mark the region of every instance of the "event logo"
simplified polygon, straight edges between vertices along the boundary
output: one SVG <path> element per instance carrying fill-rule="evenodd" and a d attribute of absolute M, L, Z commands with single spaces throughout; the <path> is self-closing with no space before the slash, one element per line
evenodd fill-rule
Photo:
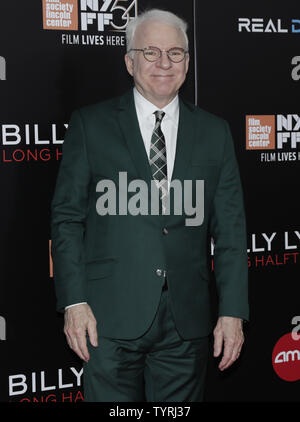
<path fill-rule="evenodd" d="M 299 81 L 300 79 L 300 56 L 296 56 L 292 58 L 292 62 L 291 62 L 294 67 L 292 70 L 291 75 L 293 80 L 295 81 Z"/>
<path fill-rule="evenodd" d="M 53 123 L 47 128 L 41 128 L 39 124 L 26 124 L 23 125 L 13 124 L 4 124 L 0 125 L 0 142 L 3 147 L 1 151 L 0 159 L 3 163 L 33 161 L 45 161 L 54 160 L 59 161 L 62 155 L 61 148 L 64 140 L 65 131 L 69 124 L 58 125 Z"/>
<path fill-rule="evenodd" d="M 273 368 L 277 375 L 282 379 L 289 382 L 296 381 L 300 379 L 300 343 L 299 341 L 300 337 L 297 333 L 300 328 L 300 317 L 298 315 L 292 319 L 292 325 L 299 324 L 293 328 L 292 332 L 284 335 L 278 340 L 273 350 L 272 355 L 272 362 Z"/>
<path fill-rule="evenodd" d="M 249 236 L 247 254 L 248 252 L 248 267 L 259 267 L 266 268 L 272 266 L 277 266 L 293 264 L 297 264 L 299 261 L 300 237 L 300 232 L 296 230 L 292 231 L 286 231 L 282 233 L 274 232 L 269 234 L 267 233 L 258 233 L 260 234 L 253 233 Z"/>
<path fill-rule="evenodd" d="M 46 371 L 34 372 L 28 374 L 24 373 L 9 375 L 8 380 L 8 385 L 9 397 L 15 397 L 20 401 L 74 401 L 83 400 L 83 397 L 80 391 L 66 393 L 60 390 L 76 389 L 82 385 L 81 379 L 82 381 L 83 367 L 78 370 L 74 367 L 64 369 L 60 368 L 56 372 L 46 373 Z"/>
<path fill-rule="evenodd" d="M 296 114 L 279 115 L 246 115 L 246 150 L 272 150 L 275 152 L 269 153 L 261 153 L 260 156 L 261 161 L 268 162 L 300 161 L 300 151 L 298 151 L 300 146 L 300 116 Z"/>
<path fill-rule="evenodd" d="M 300 246 L 300 231 L 296 230 L 291 231 L 266 233 L 248 233 L 247 240 L 248 268 L 254 269 L 259 267 L 264 269 L 276 266 L 299 264 Z M 213 238 L 211 240 L 211 267 L 214 267 L 213 259 L 215 246 Z"/>
<path fill-rule="evenodd" d="M 6 321 L 4 317 L 2 316 L 0 316 L 0 340 L 5 341 L 6 339 Z"/>
<path fill-rule="evenodd" d="M 80 31 L 82 34 L 62 34 L 61 40 L 62 44 L 73 45 L 125 45 L 125 36 L 117 35 L 101 35 L 108 31 L 112 31 L 120 33 L 124 32 L 129 22 L 138 15 L 138 10 L 137 0 L 43 0 L 43 29 L 47 30 Z M 96 35 L 86 35 L 85 32 L 94 32 Z"/>
<path fill-rule="evenodd" d="M 271 233 L 255 233 L 249 234 L 247 254 L 248 252 L 248 266 L 253 268 L 258 267 L 266 268 L 272 266 L 276 266 L 296 264 L 299 262 L 300 236 L 300 231 L 295 230 L 293 231 L 286 231 L 282 233 L 275 232 Z"/>
<path fill-rule="evenodd" d="M 6 61 L 4 57 L 0 56 L 0 80 L 6 80 Z"/>
<path fill-rule="evenodd" d="M 281 19 L 276 19 L 278 20 L 273 19 L 263 18 L 238 18 L 238 32 L 259 33 L 277 33 L 282 34 L 291 33 L 300 34 L 300 19 L 292 19 L 284 24 Z"/>
<path fill-rule="evenodd" d="M 275 116 L 246 116 L 246 132 L 247 136 L 246 143 L 246 149 L 275 149 Z"/>
<path fill-rule="evenodd" d="M 43 0 L 43 28 L 53 30 L 78 30 L 78 15 L 77 0 Z"/>

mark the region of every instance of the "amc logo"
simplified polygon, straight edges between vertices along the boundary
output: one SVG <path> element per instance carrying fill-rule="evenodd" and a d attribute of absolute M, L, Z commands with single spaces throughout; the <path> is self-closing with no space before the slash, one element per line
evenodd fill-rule
<path fill-rule="evenodd" d="M 286 352 L 284 351 L 283 351 L 277 354 L 275 358 L 274 363 L 280 363 L 298 360 L 300 360 L 300 351 L 298 350 L 294 350 L 292 351 L 290 350 Z"/>
<path fill-rule="evenodd" d="M 273 368 L 277 375 L 282 379 L 286 381 L 296 381 L 300 379 L 300 343 L 299 339 L 295 338 L 292 333 L 288 333 L 281 337 L 276 344 L 273 350 L 272 356 L 272 360 Z"/>

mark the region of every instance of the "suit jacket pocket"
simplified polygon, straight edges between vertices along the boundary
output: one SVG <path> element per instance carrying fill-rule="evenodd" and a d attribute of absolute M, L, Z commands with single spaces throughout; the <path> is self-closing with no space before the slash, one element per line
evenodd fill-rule
<path fill-rule="evenodd" d="M 87 279 L 90 280 L 101 279 L 110 276 L 113 272 L 117 261 L 115 258 L 111 257 L 101 259 L 97 260 L 86 263 L 86 269 Z"/>

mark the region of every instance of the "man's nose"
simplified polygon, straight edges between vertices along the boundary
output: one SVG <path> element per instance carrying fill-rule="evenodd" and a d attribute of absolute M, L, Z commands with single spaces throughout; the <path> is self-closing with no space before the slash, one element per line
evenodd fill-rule
<path fill-rule="evenodd" d="M 172 65 L 172 63 L 167 54 L 167 52 L 163 51 L 161 57 L 156 61 L 156 65 L 162 68 L 167 69 L 171 67 Z"/>

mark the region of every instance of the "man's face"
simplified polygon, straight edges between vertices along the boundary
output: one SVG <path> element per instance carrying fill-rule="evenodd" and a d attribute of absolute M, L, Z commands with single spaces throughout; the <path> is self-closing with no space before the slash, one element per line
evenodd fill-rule
<path fill-rule="evenodd" d="M 156 105 L 161 108 L 167 104 L 175 97 L 184 81 L 188 70 L 189 58 L 187 53 L 183 62 L 173 63 L 164 51 L 161 57 L 156 62 L 150 62 L 145 59 L 142 52 L 133 52 L 133 61 L 126 53 L 125 60 L 128 72 L 133 76 L 136 87 L 144 97 Z M 185 40 L 181 31 L 176 28 L 160 22 L 150 21 L 140 25 L 136 30 L 133 42 L 133 48 L 157 47 L 163 50 L 168 50 L 174 47 L 180 47 L 186 50 Z"/>

